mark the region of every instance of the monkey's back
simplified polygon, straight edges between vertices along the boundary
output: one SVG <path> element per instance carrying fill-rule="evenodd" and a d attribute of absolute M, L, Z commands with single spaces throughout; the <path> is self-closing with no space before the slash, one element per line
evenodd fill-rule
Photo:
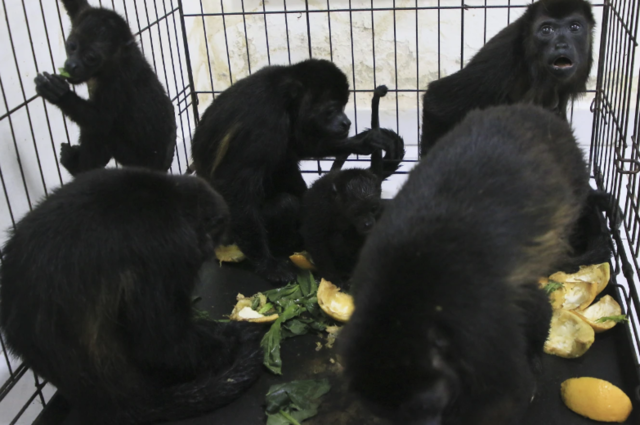
<path fill-rule="evenodd" d="M 131 69 L 122 71 L 122 75 L 112 82 L 106 83 L 101 88 L 99 79 L 95 97 L 108 108 L 113 108 L 114 120 L 112 134 L 108 136 L 107 141 L 110 145 L 113 157 L 121 164 L 131 166 L 140 166 L 164 172 L 170 168 L 174 154 L 177 130 L 173 105 L 158 78 L 140 52 L 136 52 L 130 61 Z M 118 91 L 115 95 L 112 91 Z"/>
<path fill-rule="evenodd" d="M 461 365 L 462 392 L 459 403 L 479 403 L 489 392 L 500 398 L 512 393 L 528 401 L 533 378 L 527 362 L 528 341 L 524 331 L 525 314 L 518 306 L 518 300 L 526 299 L 524 287 L 533 285 L 561 259 L 567 248 L 566 239 L 589 190 L 586 165 L 568 124 L 549 112 L 530 106 L 495 107 L 470 113 L 410 174 L 407 182 L 393 201 L 386 207 L 381 219 L 365 243 L 353 279 L 356 310 L 345 330 L 343 346 L 347 371 L 353 385 L 375 400 L 389 399 L 387 388 L 401 388 L 389 403 L 398 406 L 410 401 L 414 395 L 411 384 L 418 388 L 426 382 L 406 383 L 421 379 L 425 353 L 435 348 L 427 336 L 433 327 L 447 334 L 454 365 Z"/>
<path fill-rule="evenodd" d="M 395 217 L 389 224 L 411 232 L 425 233 L 425 238 L 444 220 L 470 232 L 468 240 L 475 241 L 472 235 L 477 232 L 486 233 L 487 244 L 495 245 L 494 252 L 503 252 L 518 265 L 524 257 L 513 257 L 518 252 L 511 249 L 514 243 L 527 248 L 527 260 L 532 262 L 531 268 L 542 274 L 562 258 L 565 248 L 558 240 L 565 240 L 589 191 L 587 166 L 568 124 L 552 114 L 538 107 L 518 105 L 497 107 L 481 111 L 471 112 L 463 122 L 444 137 L 442 144 L 438 144 L 413 172 L 383 218 Z M 559 237 L 552 239 L 550 232 Z"/>
<path fill-rule="evenodd" d="M 195 202 L 205 202 L 214 195 L 203 180 L 183 176 L 177 177 L 154 172 L 130 169 L 102 169 L 85 173 L 51 194 L 20 221 L 3 249 L 3 262 L 0 268 L 0 324 L 10 349 L 25 359 L 34 370 L 60 388 L 78 388 L 93 382 L 118 387 L 115 371 L 131 373 L 122 383 L 120 391 L 138 378 L 125 349 L 128 323 L 144 313 L 145 293 L 155 293 L 158 298 L 155 303 L 164 302 L 161 293 L 184 279 L 184 290 L 189 291 L 194 282 L 201 257 L 197 234 L 189 223 L 189 214 L 196 212 L 182 210 L 192 196 Z M 163 260 L 159 258 L 160 251 L 168 256 Z M 176 251 L 184 258 L 175 259 Z M 162 280 L 172 275 L 168 284 Z"/>

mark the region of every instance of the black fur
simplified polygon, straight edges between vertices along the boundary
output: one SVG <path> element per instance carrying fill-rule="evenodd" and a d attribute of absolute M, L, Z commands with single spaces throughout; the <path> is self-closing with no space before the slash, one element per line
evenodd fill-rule
<path fill-rule="evenodd" d="M 72 84 L 88 83 L 89 100 L 82 99 L 73 92 L 63 77 L 44 72 L 35 78 L 36 90 L 43 98 L 60 108 L 63 114 L 80 126 L 79 144 L 74 146 L 63 142 L 60 153 L 60 163 L 73 175 L 96 168 L 102 168 L 113 158 L 123 165 L 144 167 L 167 172 L 171 165 L 176 141 L 176 127 L 173 106 L 154 72 L 136 44 L 130 29 L 125 20 L 114 11 L 90 7 L 85 0 L 62 0 L 72 21 L 72 30 L 66 42 L 67 58 L 64 69 L 72 76 L 67 80 Z"/>
<path fill-rule="evenodd" d="M 300 201 L 307 187 L 300 172 L 298 162 L 306 158 L 319 158 L 351 153 L 370 154 L 377 148 L 385 148 L 394 141 L 375 132 L 365 132 L 347 139 L 350 123 L 343 111 L 349 97 L 349 86 L 345 74 L 329 61 L 310 59 L 291 66 L 269 66 L 237 82 L 218 96 L 205 112 L 196 130 L 192 144 L 193 166 L 197 174 L 207 180 L 223 195 L 231 210 L 231 227 L 233 239 L 255 266 L 257 272 L 272 281 L 289 281 L 295 277 L 295 272 L 287 256 L 301 247 L 298 223 Z M 269 229 L 280 229 L 278 235 Z"/>
<path fill-rule="evenodd" d="M 595 23 L 589 2 L 582 0 L 542 0 L 529 5 L 524 15 L 504 29 L 489 41 L 463 69 L 454 74 L 430 83 L 423 100 L 423 122 L 421 144 L 421 155 L 425 156 L 435 143 L 469 112 L 474 109 L 521 102 L 535 104 L 554 111 L 565 118 L 568 101 L 584 92 L 592 64 L 592 34 Z M 563 69 L 552 66 L 560 56 L 569 58 L 574 66 Z M 540 32 L 545 23 L 557 29 L 546 35 Z M 580 23 L 581 29 L 573 32 L 570 27 L 574 21 Z"/>
<path fill-rule="evenodd" d="M 343 161 L 336 159 L 331 172 L 317 180 L 304 196 L 302 206 L 302 232 L 305 248 L 310 254 L 321 276 L 339 286 L 343 286 L 350 277 L 356 264 L 360 250 L 367 236 L 382 212 L 385 201 L 381 199 L 381 182 L 398 169 L 405 153 L 403 139 L 391 130 L 379 129 L 379 101 L 387 92 L 387 86 L 380 86 L 373 92 L 371 128 L 394 141 L 394 149 L 388 150 L 383 159 L 380 149 L 371 154 L 371 169 L 353 169 L 340 171 Z"/>
<path fill-rule="evenodd" d="M 360 251 L 367 237 L 382 212 L 383 204 L 381 197 L 381 180 L 368 169 L 349 169 L 338 171 L 332 171 L 317 180 L 304 196 L 302 210 L 302 232 L 305 248 L 309 253 L 320 275 L 336 285 L 343 286 L 349 279 L 357 262 Z"/>
<path fill-rule="evenodd" d="M 344 331 L 342 343 L 346 374 L 351 386 L 373 410 L 402 424 L 483 425 L 517 425 L 535 389 L 535 372 L 548 330 L 551 308 L 543 292 L 535 286 L 539 277 L 554 271 L 567 251 L 569 234 L 589 193 L 587 166 L 566 121 L 538 107 L 520 105 L 497 107 L 471 113 L 411 172 L 408 181 L 387 208 L 365 244 L 352 280 L 355 296 L 355 311 Z"/>
<path fill-rule="evenodd" d="M 389 129 L 380 128 L 379 119 L 379 106 L 380 98 L 386 96 L 388 89 L 385 85 L 380 85 L 374 91 L 374 95 L 372 98 L 372 106 L 371 129 L 378 133 L 381 137 L 385 137 L 394 142 L 386 152 L 384 158 L 382 156 L 382 149 L 375 150 L 371 155 L 371 171 L 378 176 L 385 179 L 397 171 L 399 165 L 405 154 L 404 147 L 404 141 L 393 131 Z M 340 170 L 348 158 L 348 154 L 336 156 L 330 171 Z"/>
<path fill-rule="evenodd" d="M 51 382 L 83 415 L 84 423 L 113 425 L 147 423 L 193 416 L 216 408 L 233 400 L 257 378 L 261 368 L 260 331 L 249 324 L 216 322 L 194 319 L 191 300 L 198 272 L 203 262 L 213 257 L 213 250 L 228 222 L 228 210 L 222 198 L 204 181 L 195 177 L 173 177 L 157 172 L 132 169 L 98 170 L 85 173 L 53 193 L 19 222 L 3 250 L 4 256 L 0 271 L 0 324 L 10 350 L 22 358 L 38 374 Z"/>

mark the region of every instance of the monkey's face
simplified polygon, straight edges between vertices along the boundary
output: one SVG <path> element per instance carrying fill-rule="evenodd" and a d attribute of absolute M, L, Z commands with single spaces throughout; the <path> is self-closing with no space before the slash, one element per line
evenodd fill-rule
<path fill-rule="evenodd" d="M 301 116 L 300 125 L 307 128 L 310 134 L 314 134 L 333 139 L 343 139 L 347 138 L 349 133 L 351 122 L 344 112 L 344 105 L 337 101 L 333 100 L 312 101 L 306 108 L 303 104 L 301 108 Z"/>
<path fill-rule="evenodd" d="M 579 71 L 590 65 L 591 35 L 591 26 L 582 13 L 577 12 L 563 18 L 553 18 L 543 14 L 534 20 L 532 46 L 538 54 L 538 59 L 541 65 L 545 66 L 551 75 L 560 80 L 569 80 Z"/>
<path fill-rule="evenodd" d="M 65 45 L 67 57 L 65 64 L 65 69 L 70 76 L 67 80 L 73 84 L 80 84 L 110 68 L 116 68 L 114 59 L 122 48 L 134 41 L 129 29 L 125 22 L 116 14 L 110 11 L 99 9 L 89 9 L 81 14 L 74 24 Z"/>
<path fill-rule="evenodd" d="M 345 212 L 351 223 L 360 235 L 367 235 L 372 231 L 376 222 L 380 215 L 382 209 L 380 199 L 373 196 L 366 199 L 362 199 L 350 202 Z"/>
<path fill-rule="evenodd" d="M 343 214 L 360 235 L 367 235 L 372 231 L 377 220 L 379 219 L 382 212 L 381 189 L 379 181 L 374 175 L 367 171 L 361 170 L 345 170 L 343 175 L 346 181 L 340 183 L 334 190 L 336 194 L 336 199 L 339 204 Z"/>

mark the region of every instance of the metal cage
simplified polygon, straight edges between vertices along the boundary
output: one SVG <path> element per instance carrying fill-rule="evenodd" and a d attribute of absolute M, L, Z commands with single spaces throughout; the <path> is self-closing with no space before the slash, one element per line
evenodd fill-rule
<path fill-rule="evenodd" d="M 459 70 L 487 40 L 520 15 L 531 0 L 227 0 L 206 1 L 186 0 L 93 0 L 89 3 L 114 9 L 127 19 L 146 57 L 150 61 L 173 102 L 178 126 L 178 141 L 171 173 L 185 173 L 190 159 L 190 141 L 201 114 L 214 97 L 236 81 L 269 64 L 290 64 L 311 57 L 333 60 L 350 79 L 351 96 L 347 109 L 353 124 L 352 133 L 361 131 L 369 122 L 371 96 L 376 85 L 387 84 L 390 93 L 381 102 L 381 125 L 399 132 L 407 144 L 407 156 L 399 173 L 384 184 L 388 194 L 393 193 L 419 158 L 418 145 L 421 121 L 421 95 L 430 81 Z M 607 0 L 593 4 L 598 23 L 594 48 L 596 58 L 588 91 L 581 100 L 571 104 L 570 117 L 581 145 L 588 151 L 594 185 L 615 195 L 608 214 L 616 247 L 615 265 L 618 293 L 625 314 L 629 314 L 628 334 L 639 376 L 638 348 L 640 344 L 639 301 L 640 200 L 640 151 L 637 137 L 640 130 L 640 60 L 636 59 L 640 3 L 636 0 Z M 76 143 L 78 129 L 55 108 L 36 95 L 33 80 L 37 72 L 57 70 L 65 61 L 63 42 L 71 24 L 58 1 L 3 0 L 0 23 L 0 90 L 3 96 L 0 105 L 0 229 L 10 228 L 42 198 L 71 178 L 58 164 L 59 143 Z M 0 423 L 32 423 L 56 390 L 42 381 L 17 359 L 10 356 L 0 334 Z M 303 161 L 302 168 L 309 183 L 330 168 L 331 161 Z M 350 157 L 351 166 L 366 166 L 368 158 Z M 75 88 L 86 95 L 85 87 Z"/>

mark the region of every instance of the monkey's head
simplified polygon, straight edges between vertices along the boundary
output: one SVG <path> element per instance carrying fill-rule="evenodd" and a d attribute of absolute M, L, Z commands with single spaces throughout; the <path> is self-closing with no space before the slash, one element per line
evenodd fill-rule
<path fill-rule="evenodd" d="M 374 226 L 382 211 L 381 191 L 380 180 L 372 173 L 368 170 L 360 169 L 352 169 L 348 170 L 340 171 L 336 179 L 334 180 L 332 188 L 336 203 L 340 211 L 354 227 L 359 234 L 364 235 L 370 233 Z"/>
<path fill-rule="evenodd" d="M 67 80 L 73 84 L 79 84 L 111 70 L 118 72 L 119 59 L 124 51 L 135 45 L 135 40 L 126 21 L 116 13 L 110 10 L 95 8 L 86 8 L 81 11 L 73 21 L 72 30 L 66 41 L 65 47 L 67 56 L 65 64 L 65 69 L 70 76 Z"/>
<path fill-rule="evenodd" d="M 586 80 L 592 64 L 592 33 L 595 23 L 590 4 L 583 0 L 544 0 L 532 4 L 526 12 L 528 33 L 525 38 L 525 46 L 530 65 L 536 65 L 560 81 Z"/>
<path fill-rule="evenodd" d="M 301 138 L 307 138 L 320 139 L 324 138 L 337 139 L 347 138 L 352 123 L 343 111 L 349 98 L 349 85 L 346 75 L 334 64 L 326 60 L 310 59 L 291 66 L 293 84 L 290 84 L 287 90 L 289 95 L 294 99 L 292 103 L 292 113 L 295 123 L 296 131 Z"/>
<path fill-rule="evenodd" d="M 375 414 L 398 424 L 440 425 L 443 415 L 457 395 L 461 384 L 456 371 L 449 359 L 451 348 L 445 332 L 434 322 L 427 318 L 428 314 L 418 315 L 403 314 L 402 309 L 414 311 L 411 306 L 394 305 L 393 313 L 379 304 L 375 310 L 370 310 L 367 305 L 359 304 L 356 294 L 356 310 L 340 336 L 341 350 L 350 391 L 354 392 L 365 407 Z M 400 291 L 409 299 L 412 294 Z M 396 302 L 392 299 L 388 299 L 392 306 Z M 376 294 L 382 299 L 387 294 Z"/>

